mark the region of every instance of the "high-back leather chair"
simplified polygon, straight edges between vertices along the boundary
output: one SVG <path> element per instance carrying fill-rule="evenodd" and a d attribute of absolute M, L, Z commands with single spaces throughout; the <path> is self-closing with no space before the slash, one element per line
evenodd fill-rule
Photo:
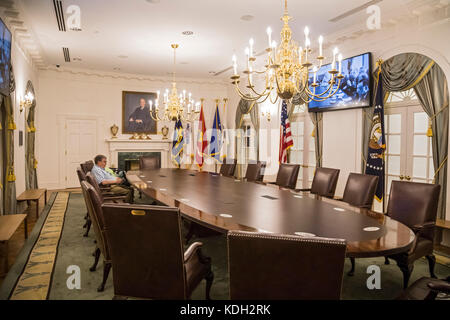
<path fill-rule="evenodd" d="M 249 163 L 247 167 L 246 175 L 245 176 L 246 181 L 253 182 L 262 182 L 264 177 L 264 172 L 266 165 L 266 163 L 261 161 L 256 162 L 258 163 Z"/>
<path fill-rule="evenodd" d="M 339 169 L 325 168 L 321 167 L 316 169 L 310 191 L 311 194 L 316 194 L 316 195 L 330 198 L 334 197 L 340 170 Z"/>
<path fill-rule="evenodd" d="M 339 299 L 341 294 L 344 262 L 346 250 L 346 244 L 344 240 L 317 238 L 304 238 L 296 236 L 234 231 L 229 231 L 228 236 L 228 255 L 230 294 L 230 299 L 234 300 L 287 299 Z"/>
<path fill-rule="evenodd" d="M 350 173 L 345 187 L 343 196 L 342 201 L 343 201 L 355 207 L 371 209 L 373 202 L 378 182 L 378 176 L 363 174 L 354 173 Z"/>
<path fill-rule="evenodd" d="M 221 166 L 220 170 L 220 174 L 227 177 L 233 177 L 234 175 L 235 170 L 237 162 L 237 160 L 235 159 L 228 159 L 230 160 L 225 159 L 225 161 Z"/>
<path fill-rule="evenodd" d="M 94 165 L 94 162 L 91 160 L 89 160 L 85 162 L 80 164 L 81 168 L 85 174 L 86 174 L 91 171 Z"/>
<path fill-rule="evenodd" d="M 86 232 L 82 235 L 85 237 L 87 237 L 89 233 L 92 221 L 91 223 L 91 221 L 89 216 L 89 212 L 86 212 L 85 217 L 86 222 L 85 223 L 82 228 L 86 228 Z M 81 168 L 82 167 L 77 167 L 76 171 L 81 187 L 83 181 L 86 181 L 86 176 L 84 172 Z M 84 201 L 85 199 L 86 210 L 88 210 L 88 201 L 86 196 L 83 191 Z"/>
<path fill-rule="evenodd" d="M 103 204 L 103 208 L 107 237 L 112 259 L 115 297 L 132 297 L 156 299 L 187 299 L 202 279 L 206 279 L 206 296 L 209 300 L 209 293 L 213 278 L 210 259 L 203 256 L 201 252 L 201 243 L 195 242 L 183 253 L 183 247 L 181 237 L 181 220 L 179 209 L 159 206 L 135 205 Z"/>
<path fill-rule="evenodd" d="M 434 270 L 435 262 L 435 256 L 433 255 L 434 233 L 438 204 L 441 185 L 400 181 L 392 181 L 387 211 L 388 216 L 404 224 L 413 230 L 415 234 L 415 238 L 413 245 L 409 251 L 387 257 L 396 261 L 403 274 L 403 283 L 405 289 L 407 287 L 413 268 L 414 261 L 424 256 L 427 258 L 431 277 L 435 278 Z"/>
<path fill-rule="evenodd" d="M 284 164 L 280 164 L 275 184 L 281 187 L 293 189 L 295 189 L 300 168 L 300 165 L 296 164 L 288 164 L 282 163 Z"/>
<path fill-rule="evenodd" d="M 156 157 L 145 156 L 141 156 L 139 159 L 139 169 L 142 170 L 150 170 L 157 169 L 161 168 L 160 159 Z"/>
<path fill-rule="evenodd" d="M 77 173 L 77 175 L 81 186 L 81 181 L 85 181 L 86 179 L 86 175 L 82 169 L 80 168 L 82 167 L 77 167 L 76 171 Z"/>
<path fill-rule="evenodd" d="M 95 271 L 99 260 L 100 254 L 103 256 L 103 263 L 104 267 L 103 272 L 103 278 L 101 283 L 97 290 L 99 292 L 103 291 L 111 268 L 111 260 L 108 243 L 105 234 L 103 211 L 101 206 L 102 202 L 100 195 L 92 185 L 86 181 L 82 181 L 82 190 L 88 205 L 88 211 L 93 227 L 96 240 L 96 249 L 94 253 L 95 260 L 93 265 L 90 269 L 90 271 Z"/>
<path fill-rule="evenodd" d="M 450 295 L 450 275 L 445 279 L 436 279 L 423 277 L 417 280 L 402 293 L 397 299 L 400 300 L 435 300 L 439 293 L 442 293 L 446 295 Z"/>
<path fill-rule="evenodd" d="M 105 202 L 124 203 L 127 198 L 127 196 L 121 195 L 115 195 L 112 193 L 105 190 L 101 190 L 100 186 L 96 180 L 93 176 L 91 172 L 86 173 L 86 181 L 93 186 L 93 187 L 99 195 L 100 198 L 102 203 Z"/>

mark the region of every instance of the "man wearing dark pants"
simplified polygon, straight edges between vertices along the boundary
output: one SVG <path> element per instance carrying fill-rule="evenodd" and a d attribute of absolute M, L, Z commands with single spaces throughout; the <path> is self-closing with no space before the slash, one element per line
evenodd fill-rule
<path fill-rule="evenodd" d="M 116 195 L 122 195 L 127 196 L 127 202 L 132 203 L 133 197 L 133 190 L 127 187 L 123 183 L 124 179 L 114 176 L 105 170 L 106 164 L 107 164 L 107 160 L 106 156 L 102 155 L 97 155 L 94 159 L 95 165 L 91 171 L 99 185 L 106 186 L 111 186 L 111 192 Z"/>

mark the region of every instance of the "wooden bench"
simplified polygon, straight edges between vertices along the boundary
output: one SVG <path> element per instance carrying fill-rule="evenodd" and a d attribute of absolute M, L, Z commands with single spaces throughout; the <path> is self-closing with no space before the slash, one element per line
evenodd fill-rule
<path fill-rule="evenodd" d="M 47 189 L 31 189 L 24 191 L 17 199 L 17 201 L 25 201 L 29 204 L 30 201 L 35 201 L 36 203 L 36 218 L 40 217 L 39 216 L 39 201 L 43 194 L 44 196 L 45 194 L 44 200 L 45 198 L 45 204 L 47 204 Z"/>
<path fill-rule="evenodd" d="M 437 219 L 436 222 L 436 227 L 446 229 L 450 229 L 450 221 L 441 219 Z"/>
<path fill-rule="evenodd" d="M 29 238 L 28 237 L 27 222 L 27 214 L 14 214 L 12 215 L 6 215 L 0 216 L 0 241 L 4 246 L 4 252 L 5 258 L 4 265 L 5 265 L 4 272 L 7 273 L 9 264 L 8 261 L 8 243 L 11 238 L 22 222 L 24 222 L 24 227 L 25 239 Z"/>

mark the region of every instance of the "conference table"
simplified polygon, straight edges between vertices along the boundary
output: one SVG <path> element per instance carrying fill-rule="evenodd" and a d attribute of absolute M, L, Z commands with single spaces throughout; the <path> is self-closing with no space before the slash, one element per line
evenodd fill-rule
<path fill-rule="evenodd" d="M 144 194 L 168 206 L 179 208 L 183 217 L 196 223 L 223 233 L 233 230 L 343 239 L 347 240 L 347 256 L 356 258 L 385 256 L 406 251 L 412 246 L 415 237 L 413 231 L 403 224 L 379 213 L 350 206 L 341 201 L 317 197 L 308 193 L 286 189 L 273 185 L 249 182 L 212 173 L 178 169 L 156 169 L 154 170 L 130 171 L 127 174 L 128 181 Z"/>

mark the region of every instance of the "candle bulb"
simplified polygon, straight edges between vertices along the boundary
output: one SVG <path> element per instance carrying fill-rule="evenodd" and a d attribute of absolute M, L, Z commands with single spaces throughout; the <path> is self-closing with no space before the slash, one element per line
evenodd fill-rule
<path fill-rule="evenodd" d="M 310 45 L 310 41 L 308 37 L 305 42 L 305 59 L 307 63 L 308 61 L 308 53 Z"/>
<path fill-rule="evenodd" d="M 246 46 L 245 53 L 247 57 L 247 68 L 248 70 L 250 65 L 249 58 L 249 48 L 247 47 Z"/>
<path fill-rule="evenodd" d="M 151 100 L 149 100 L 149 106 L 151 112 L 152 110 L 153 104 Z"/>
<path fill-rule="evenodd" d="M 308 38 L 309 34 L 309 29 L 307 25 L 304 30 L 305 38 Z"/>
<path fill-rule="evenodd" d="M 253 51 L 254 39 L 252 38 L 250 38 L 249 43 L 250 46 L 249 57 L 252 57 L 253 55 Z"/>
<path fill-rule="evenodd" d="M 323 37 L 321 34 L 319 37 L 319 56 L 322 57 L 323 55 Z"/>
<path fill-rule="evenodd" d="M 237 75 L 237 62 L 236 55 L 233 55 L 232 58 L 234 71 L 234 75 Z"/>
<path fill-rule="evenodd" d="M 251 86 L 252 83 L 252 69 L 250 66 L 249 71 L 249 80 Z"/>
<path fill-rule="evenodd" d="M 338 58 L 339 62 L 339 74 L 341 74 L 342 68 L 342 54 L 339 54 Z"/>
<path fill-rule="evenodd" d="M 313 82 L 315 85 L 317 78 L 317 68 L 315 65 L 313 68 L 314 78 Z"/>
<path fill-rule="evenodd" d="M 299 59 L 299 63 L 302 64 L 303 62 L 303 58 L 302 60 L 303 56 L 303 51 L 302 47 L 299 47 L 298 51 Z"/>
<path fill-rule="evenodd" d="M 338 48 L 336 46 L 333 51 L 333 59 L 332 66 L 332 70 L 335 70 L 336 68 L 336 56 L 338 52 Z"/>
<path fill-rule="evenodd" d="M 271 42 L 272 44 L 271 39 L 272 29 L 269 27 L 268 26 L 267 31 L 268 39 L 269 47 L 271 47 Z"/>

